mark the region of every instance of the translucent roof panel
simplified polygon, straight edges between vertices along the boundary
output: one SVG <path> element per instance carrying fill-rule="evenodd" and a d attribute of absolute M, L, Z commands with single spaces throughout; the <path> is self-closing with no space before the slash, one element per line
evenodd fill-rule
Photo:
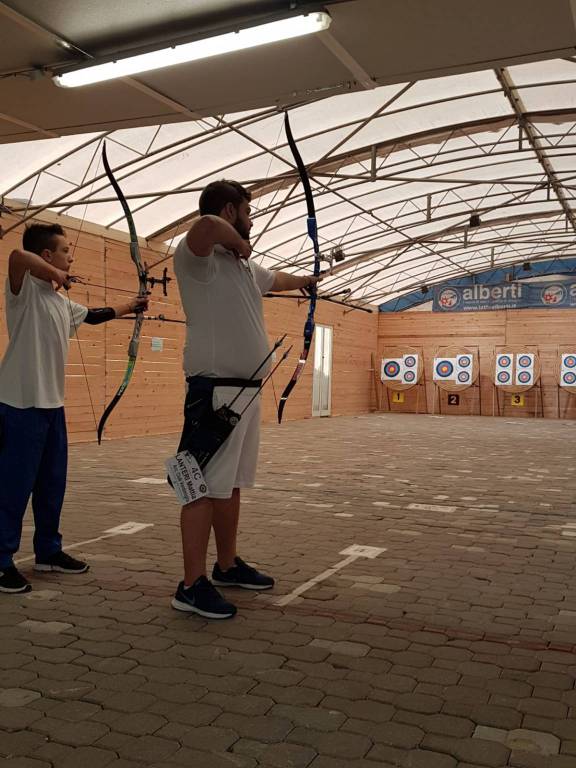
<path fill-rule="evenodd" d="M 291 128 L 310 177 L 318 221 L 320 246 L 327 267 L 334 252 L 343 252 L 344 260 L 335 261 L 321 287 L 325 293 L 350 288 L 353 301 L 377 304 L 418 287 L 518 262 L 576 255 L 576 217 L 574 211 L 576 184 L 576 63 L 570 59 L 551 61 L 401 84 L 304 103 L 290 109 Z M 267 266 L 295 272 L 311 271 L 313 262 L 312 246 L 306 232 L 307 207 L 301 182 L 285 133 L 283 112 L 272 107 L 189 122 L 0 146 L 4 203 L 24 222 L 46 210 L 126 232 L 128 223 L 103 168 L 102 149 L 106 142 L 108 158 L 133 213 L 138 234 L 169 253 L 195 219 L 202 188 L 213 179 L 230 178 L 241 182 L 252 192 L 254 259 Z"/>

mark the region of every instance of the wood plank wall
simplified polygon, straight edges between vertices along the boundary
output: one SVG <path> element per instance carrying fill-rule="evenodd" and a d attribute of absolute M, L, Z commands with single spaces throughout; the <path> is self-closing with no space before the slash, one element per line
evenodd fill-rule
<path fill-rule="evenodd" d="M 145 320 L 135 371 L 127 391 L 106 424 L 106 438 L 119 438 L 149 434 L 178 433 L 181 427 L 184 384 L 181 366 L 185 326 Z M 70 443 L 96 440 L 96 423 L 121 382 L 127 362 L 127 349 L 134 322 L 118 320 L 95 327 L 82 325 L 71 342 L 66 377 L 66 406 Z M 374 408 L 375 396 L 370 358 L 377 344 L 378 314 L 349 311 L 334 304 L 318 302 L 315 321 L 333 327 L 332 415 L 364 413 Z M 120 234 L 116 240 L 103 230 L 88 231 L 88 225 L 80 227 L 80 235 L 64 218 L 59 220 L 66 229 L 74 250 L 73 272 L 87 281 L 108 288 L 74 285 L 70 292 L 70 299 L 91 307 L 119 305 L 131 297 L 128 291 L 136 290 L 135 270 L 130 258 L 127 243 Z M 266 422 L 276 420 L 275 401 L 292 375 L 302 348 L 302 334 L 308 306 L 291 300 L 265 299 L 265 317 L 271 343 L 284 333 L 288 333 L 284 348 L 294 343 L 291 354 L 268 384 L 263 396 L 263 417 Z M 312 347 L 307 364 L 287 404 L 284 420 L 311 418 L 313 354 Z M 21 244 L 21 232 L 20 227 L 0 240 L 0 357 L 7 345 L 4 305 L 4 287 L 9 253 Z M 155 286 L 151 299 L 149 313 L 183 320 L 176 280 L 168 285 L 168 298 L 163 297 L 161 288 Z M 163 255 L 142 247 L 142 257 L 152 264 Z M 163 351 L 153 351 L 152 339 L 162 339 Z M 6 230 L 15 220 L 8 215 L 1 219 Z M 162 264 L 154 273 L 161 277 Z M 167 262 L 172 278 L 171 262 Z"/>
<path fill-rule="evenodd" d="M 421 390 L 418 410 L 431 413 L 435 387 L 432 382 L 432 361 L 437 347 L 459 345 L 478 348 L 480 356 L 481 411 L 483 415 L 492 415 L 493 409 L 498 413 L 494 393 L 492 368 L 495 348 L 502 346 L 518 347 L 535 346 L 542 362 L 542 390 L 545 418 L 558 418 L 558 396 L 561 418 L 576 418 L 576 398 L 558 390 L 557 365 L 558 351 L 570 351 L 576 349 L 576 310 L 515 310 L 443 314 L 428 312 L 380 313 L 379 318 L 377 362 L 381 360 L 386 350 L 408 346 L 422 348 L 425 360 L 426 392 L 426 404 Z M 534 388 L 525 394 L 525 406 L 512 407 L 510 394 L 500 394 L 500 407 L 502 415 L 518 417 L 534 417 L 536 404 L 541 415 L 540 393 Z M 460 414 L 478 413 L 478 388 L 471 388 L 460 394 L 460 405 L 448 406 L 446 393 L 441 394 L 441 413 Z M 409 413 L 415 410 L 417 393 L 415 389 L 407 392 L 404 404 L 391 404 L 390 410 Z M 388 402 L 384 391 L 383 408 L 388 410 Z M 438 395 L 434 411 L 438 414 Z"/>

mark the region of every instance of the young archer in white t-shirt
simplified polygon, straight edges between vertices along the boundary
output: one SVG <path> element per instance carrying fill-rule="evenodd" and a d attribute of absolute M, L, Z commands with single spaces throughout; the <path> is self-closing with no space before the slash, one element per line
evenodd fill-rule
<path fill-rule="evenodd" d="M 66 484 L 67 458 L 67 439 L 64 409 L 65 368 L 70 338 L 80 323 L 96 324 L 147 308 L 147 298 L 135 298 L 130 302 L 113 308 L 89 309 L 62 296 L 59 289 L 69 287 L 70 269 L 73 259 L 64 230 L 58 225 L 32 224 L 23 234 L 23 248 L 10 253 L 5 293 L 5 306 L 9 343 L 0 365 L 0 593 L 19 593 L 31 591 L 30 584 L 14 565 L 13 557 L 19 548 L 24 514 L 31 495 L 35 527 L 34 542 L 35 570 L 83 574 L 89 566 L 63 552 L 59 524 Z"/>

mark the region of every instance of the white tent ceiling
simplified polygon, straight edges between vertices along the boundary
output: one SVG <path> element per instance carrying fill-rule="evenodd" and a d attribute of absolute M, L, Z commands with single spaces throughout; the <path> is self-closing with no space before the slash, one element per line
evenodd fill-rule
<path fill-rule="evenodd" d="M 417 287 L 507 264 L 576 254 L 576 220 L 574 209 L 576 182 L 576 61 L 569 57 L 394 84 L 313 100 L 290 109 L 293 132 L 312 179 L 322 249 L 342 248 L 346 257 L 322 285 L 331 292 L 351 287 L 355 301 L 378 303 Z M 306 232 L 303 193 L 283 129 L 283 112 L 274 105 L 185 121 L 0 145 L 3 201 L 24 219 L 48 209 L 107 227 L 126 229 L 121 210 L 102 168 L 102 142 L 107 141 L 109 159 L 133 211 L 139 236 L 168 246 L 176 244 L 196 213 L 199 191 L 211 180 L 226 177 L 242 182 L 253 191 L 255 258 L 265 265 L 296 271 L 309 271 L 313 260 Z M 471 214 L 479 213 L 481 225 L 470 229 Z"/>

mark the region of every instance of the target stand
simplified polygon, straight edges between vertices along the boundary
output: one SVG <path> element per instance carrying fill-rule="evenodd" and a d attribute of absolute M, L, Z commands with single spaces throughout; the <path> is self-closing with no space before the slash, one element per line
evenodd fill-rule
<path fill-rule="evenodd" d="M 493 392 L 492 415 L 496 416 L 496 408 L 498 416 L 504 415 L 504 406 L 501 407 L 500 398 L 500 391 L 510 394 L 518 400 L 518 405 L 522 405 L 522 397 L 525 392 L 535 389 L 536 393 L 534 404 L 534 417 L 538 417 L 538 405 L 540 401 L 541 414 L 544 418 L 544 406 L 541 379 L 541 365 L 538 347 L 534 346 L 524 347 L 495 347 L 492 369 Z"/>
<path fill-rule="evenodd" d="M 571 405 L 574 401 L 573 399 L 576 395 L 576 348 L 569 350 L 562 350 L 558 349 L 555 369 L 557 385 L 557 402 L 558 418 L 566 418 Z M 560 403 L 561 397 L 561 391 L 567 392 L 567 396 L 565 403 L 564 413 L 561 417 L 561 408 Z"/>
<path fill-rule="evenodd" d="M 426 388 L 423 358 L 423 352 L 421 348 L 408 347 L 396 348 L 383 349 L 381 364 L 380 379 L 382 384 L 386 391 L 387 410 L 393 412 L 393 398 L 398 397 L 397 402 L 404 402 L 404 393 L 416 388 L 416 396 L 415 413 L 419 414 L 420 391 L 423 387 L 426 412 L 428 408 L 426 393 Z"/>
<path fill-rule="evenodd" d="M 460 393 L 472 388 L 477 390 L 478 416 L 482 413 L 480 377 L 480 353 L 478 347 L 466 347 L 446 346 L 437 348 L 434 353 L 432 372 L 432 379 L 434 384 L 432 410 L 433 415 L 435 411 L 436 398 L 438 402 L 438 412 L 442 415 L 442 392 L 446 392 L 449 406 L 450 398 L 455 396 L 459 402 Z M 470 402 L 470 411 L 469 415 L 473 415 L 475 397 L 471 397 Z"/>

